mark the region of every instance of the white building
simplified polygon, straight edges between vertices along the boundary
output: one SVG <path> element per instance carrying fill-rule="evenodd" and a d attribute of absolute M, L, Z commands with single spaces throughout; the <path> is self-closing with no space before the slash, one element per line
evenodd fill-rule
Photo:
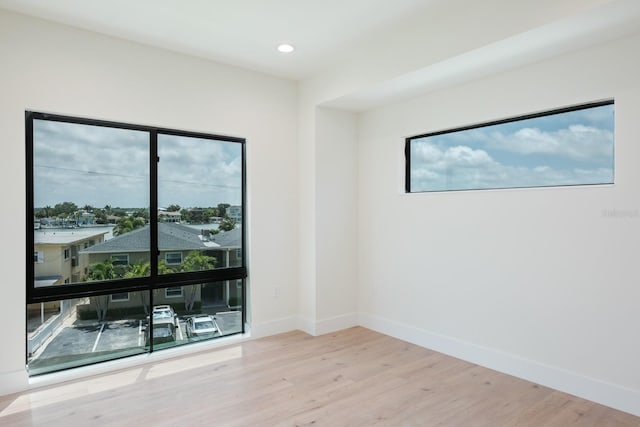
<path fill-rule="evenodd" d="M 242 206 L 231 206 L 226 209 L 226 213 L 229 218 L 233 220 L 237 223 L 240 223 L 242 220 Z"/>

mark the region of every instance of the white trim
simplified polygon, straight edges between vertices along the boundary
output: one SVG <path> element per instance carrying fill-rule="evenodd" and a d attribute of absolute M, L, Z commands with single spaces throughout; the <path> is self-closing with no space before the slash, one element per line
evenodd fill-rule
<path fill-rule="evenodd" d="M 321 335 L 338 331 L 356 326 L 358 326 L 358 313 L 354 313 L 356 312 L 332 317 L 320 320 L 316 322 L 315 326 L 315 330 L 317 335 Z"/>
<path fill-rule="evenodd" d="M 147 354 L 120 359 L 60 372 L 29 378 L 23 370 L 1 375 L 3 379 L 9 379 L 0 386 L 0 395 L 12 393 L 40 386 L 55 384 L 72 379 L 81 378 L 102 373 L 109 373 L 115 370 L 200 351 L 246 340 L 268 336 L 300 329 L 312 335 L 338 329 L 342 325 L 349 327 L 359 325 L 390 336 L 492 369 L 611 407 L 640 417 L 640 391 L 629 389 L 581 375 L 577 373 L 525 359 L 517 356 L 431 332 L 420 328 L 367 313 L 352 313 L 315 322 L 306 318 L 290 316 L 251 325 L 251 331 L 244 334 L 231 336 Z"/>
<path fill-rule="evenodd" d="M 0 381 L 0 396 L 4 396 L 10 394 L 21 392 L 29 389 L 29 378 L 27 373 L 25 369 L 20 369 L 20 370 L 5 372 L 0 372 L 0 378 L 2 378 L 2 381 Z"/>
<path fill-rule="evenodd" d="M 298 317 L 297 328 L 311 335 L 316 336 L 334 332 L 359 325 L 358 321 L 359 317 L 357 312 L 345 314 L 315 321 L 311 319 L 303 317 Z"/>
<path fill-rule="evenodd" d="M 316 322 L 312 319 L 300 316 L 299 316 L 297 320 L 298 329 L 313 336 L 317 336 L 316 327 Z"/>
<path fill-rule="evenodd" d="M 290 316 L 258 323 L 254 323 L 250 326 L 251 338 L 257 338 L 264 337 L 297 330 L 298 326 L 297 318 L 294 316 Z"/>
<path fill-rule="evenodd" d="M 359 313 L 358 318 L 360 325 L 378 332 L 485 367 L 589 400 L 629 413 L 640 416 L 640 390 L 633 390 L 582 375 L 578 373 L 526 359 L 514 355 L 435 333 L 406 324 L 366 313 Z"/>

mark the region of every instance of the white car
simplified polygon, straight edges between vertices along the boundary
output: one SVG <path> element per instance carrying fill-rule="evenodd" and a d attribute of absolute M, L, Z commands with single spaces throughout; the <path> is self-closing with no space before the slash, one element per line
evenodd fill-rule
<path fill-rule="evenodd" d="M 146 345 L 149 345 L 152 336 L 153 344 L 175 341 L 176 339 L 176 328 L 178 325 L 178 318 L 171 306 L 167 305 L 160 305 L 158 306 L 154 306 L 152 311 L 153 325 L 153 330 L 152 334 L 147 323 L 146 338 Z M 147 322 L 149 321 L 149 317 L 147 317 Z"/>
<path fill-rule="evenodd" d="M 197 316 L 193 316 L 188 318 L 186 324 L 186 332 L 188 337 L 213 336 L 217 331 L 218 333 L 218 328 L 212 316 L 208 315 L 201 315 Z"/>
<path fill-rule="evenodd" d="M 159 305 L 153 307 L 152 314 L 154 322 L 158 321 L 158 320 L 162 321 L 166 319 L 172 319 L 174 326 L 178 326 L 178 321 L 177 316 L 175 312 L 170 305 Z"/>

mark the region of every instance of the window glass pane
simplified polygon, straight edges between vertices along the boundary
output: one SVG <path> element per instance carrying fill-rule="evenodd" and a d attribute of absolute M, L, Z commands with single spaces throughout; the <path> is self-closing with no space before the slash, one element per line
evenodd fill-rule
<path fill-rule="evenodd" d="M 159 274 L 241 266 L 243 261 L 238 255 L 242 240 L 242 146 L 238 143 L 209 139 L 159 134 L 158 139 L 158 153 L 160 160 L 158 166 L 158 211 L 159 269 Z"/>
<path fill-rule="evenodd" d="M 148 269 L 141 267 L 150 260 L 148 223 L 149 189 L 149 132 L 72 123 L 33 119 L 34 248 L 39 260 L 34 259 L 35 287 L 67 283 L 115 279 L 129 276 L 148 275 Z M 130 255 L 129 266 L 112 261 L 113 253 Z"/>
<path fill-rule="evenodd" d="M 146 352 L 144 328 L 149 310 L 149 291 L 141 291 L 122 294 L 106 295 L 33 304 L 27 305 L 28 321 L 28 336 L 27 340 L 28 362 L 28 371 L 31 376 Z"/>
<path fill-rule="evenodd" d="M 243 332 L 244 269 L 221 271 L 213 270 L 243 266 L 242 228 L 243 218 L 243 140 L 224 141 L 225 137 L 205 136 L 200 138 L 168 135 L 154 128 L 116 124 L 27 112 L 27 153 L 33 153 L 32 162 L 27 161 L 33 189 L 33 212 L 28 213 L 28 223 L 33 213 L 34 229 L 27 229 L 27 241 L 33 237 L 33 260 L 27 255 L 27 270 L 33 261 L 34 283 L 29 273 L 27 287 L 27 364 L 29 375 L 36 375 Z M 195 277 L 170 274 L 191 271 L 211 271 L 197 276 L 212 280 L 212 276 L 230 278 L 226 281 L 191 284 Z M 158 215 L 158 247 L 153 248 L 150 222 L 151 212 Z M 55 285 L 101 282 L 85 286 L 67 287 L 64 301 Z M 158 177 L 150 165 L 158 151 Z M 158 274 L 150 267 L 158 262 Z M 158 249 L 157 260 L 149 255 Z"/>
<path fill-rule="evenodd" d="M 409 181 L 408 191 L 413 192 L 524 187 L 600 184 L 609 184 L 614 182 L 614 104 L 610 104 L 573 110 L 494 124 L 483 125 L 463 130 L 453 130 L 409 139 L 410 161 L 407 165 Z"/>

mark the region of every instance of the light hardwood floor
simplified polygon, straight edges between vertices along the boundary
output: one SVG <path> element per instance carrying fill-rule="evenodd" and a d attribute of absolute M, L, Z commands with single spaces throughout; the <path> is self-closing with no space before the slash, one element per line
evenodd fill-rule
<path fill-rule="evenodd" d="M 515 426 L 640 426 L 640 418 L 425 349 L 360 327 L 314 338 L 301 332 L 292 332 L 124 370 L 23 393 L 0 397 L 0 426 L 275 426 Z"/>

